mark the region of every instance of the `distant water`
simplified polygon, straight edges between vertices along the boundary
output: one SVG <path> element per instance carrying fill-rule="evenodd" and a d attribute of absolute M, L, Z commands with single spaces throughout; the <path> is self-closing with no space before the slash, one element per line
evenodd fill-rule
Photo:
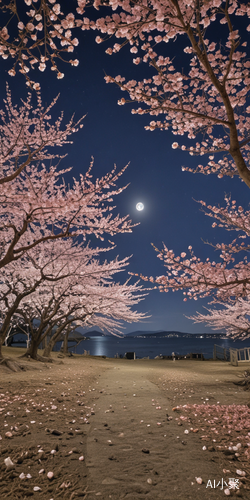
<path fill-rule="evenodd" d="M 180 355 L 185 355 L 189 353 L 202 353 L 206 359 L 212 358 L 214 343 L 228 349 L 230 347 L 237 348 L 250 347 L 250 339 L 245 341 L 233 341 L 229 339 L 209 338 L 182 338 L 178 337 L 164 338 L 140 338 L 128 337 L 120 338 L 109 336 L 98 336 L 85 341 L 81 342 L 76 348 L 72 345 L 70 350 L 79 354 L 83 354 L 84 350 L 90 351 L 90 355 L 99 356 L 115 357 L 116 354 L 124 356 L 125 352 L 135 352 L 138 358 L 148 357 L 152 359 L 159 355 L 170 355 L 174 352 Z M 62 346 L 58 343 L 57 348 Z"/>

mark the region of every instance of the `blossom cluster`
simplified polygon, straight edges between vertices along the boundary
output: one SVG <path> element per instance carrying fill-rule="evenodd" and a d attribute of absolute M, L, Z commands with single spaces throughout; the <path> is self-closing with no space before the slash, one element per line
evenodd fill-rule
<path fill-rule="evenodd" d="M 10 90 L 7 84 L 7 90 L 6 99 L 4 99 L 4 108 L 0 110 L 0 142 L 1 146 L 0 157 L 0 184 L 7 182 L 18 176 L 23 169 L 32 162 L 41 162 L 55 158 L 63 158 L 50 149 L 55 146 L 59 147 L 70 143 L 69 137 L 76 132 L 82 127 L 82 118 L 78 121 L 74 123 L 73 116 L 66 125 L 63 124 L 64 116 L 62 111 L 53 124 L 51 113 L 58 99 L 58 97 L 53 100 L 47 107 L 43 106 L 40 91 L 36 92 L 37 104 L 35 108 L 32 103 L 32 96 L 29 92 L 27 99 L 22 101 L 22 105 L 18 106 L 13 104 Z"/>
<path fill-rule="evenodd" d="M 25 75 L 30 86 L 37 90 L 41 87 L 38 83 L 29 78 L 28 73 L 33 69 L 37 68 L 44 73 L 49 61 L 51 70 L 56 72 L 58 79 L 64 78 L 64 74 L 58 69 L 57 63 L 57 59 L 64 59 L 63 55 L 72 54 L 79 43 L 78 38 L 74 37 L 72 30 L 80 27 L 83 23 L 82 19 L 77 19 L 74 13 L 70 12 L 66 14 L 62 11 L 61 4 L 55 0 L 24 0 L 27 7 L 25 14 L 23 12 L 23 7 L 13 0 L 11 0 L 8 5 L 0 6 L 0 11 L 4 12 L 3 20 L 8 12 L 10 18 L 6 24 L 0 30 L 0 56 L 4 59 L 14 60 L 14 64 L 8 72 L 10 76 L 15 76 L 17 71 Z M 79 63 L 78 59 L 67 59 L 72 66 L 77 66 Z M 85 2 L 78 0 L 78 10 L 82 13 L 82 7 Z"/>
<path fill-rule="evenodd" d="M 206 314 L 198 313 L 190 318 L 196 323 L 205 323 L 210 326 L 215 330 L 224 330 L 227 336 L 236 340 L 246 340 L 249 336 L 250 331 L 249 310 L 249 303 L 250 299 L 248 295 L 238 298 L 236 302 L 230 302 L 228 303 L 218 302 L 215 309 L 206 308 Z M 217 307 L 220 306 L 220 309 Z"/>

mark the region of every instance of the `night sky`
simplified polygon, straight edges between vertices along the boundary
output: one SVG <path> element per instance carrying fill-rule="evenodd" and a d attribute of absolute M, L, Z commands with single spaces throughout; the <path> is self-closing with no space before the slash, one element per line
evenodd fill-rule
<path fill-rule="evenodd" d="M 127 189 L 114 200 L 119 213 L 123 215 L 130 214 L 134 223 L 141 222 L 131 234 L 116 235 L 113 239 L 117 247 L 105 257 L 112 258 L 118 255 L 122 258 L 132 254 L 128 271 L 155 277 L 165 273 L 163 264 L 158 258 L 151 242 L 160 249 L 163 242 L 177 254 L 186 250 L 190 244 L 197 256 L 204 259 L 214 253 L 212 248 L 204 244 L 203 239 L 213 243 L 232 240 L 235 234 L 226 233 L 220 228 L 211 229 L 212 219 L 204 215 L 200 210 L 200 205 L 194 200 L 203 200 L 211 204 L 223 204 L 224 193 L 231 193 L 233 198 L 246 209 L 249 202 L 249 189 L 238 179 L 219 179 L 215 176 L 204 176 L 180 171 L 183 165 L 196 165 L 199 159 L 178 150 L 173 150 L 170 145 L 176 140 L 181 144 L 190 144 L 187 138 L 179 138 L 170 132 L 145 131 L 144 127 L 150 121 L 150 117 L 130 114 L 132 105 L 118 106 L 117 100 L 127 96 L 114 85 L 105 83 L 104 74 L 139 78 L 145 74 L 146 66 L 139 67 L 132 64 L 132 58 L 127 48 L 113 56 L 106 55 L 105 50 L 109 45 L 97 45 L 94 40 L 97 33 L 77 33 L 80 43 L 73 55 L 81 61 L 77 68 L 61 63 L 59 68 L 66 76 L 60 81 L 49 68 L 43 73 L 29 75 L 41 84 L 43 103 L 49 103 L 60 92 L 60 97 L 54 113 L 64 109 L 66 122 L 74 112 L 77 119 L 86 114 L 83 129 L 73 136 L 74 144 L 67 146 L 68 156 L 61 163 L 62 167 L 72 166 L 75 177 L 87 170 L 92 156 L 94 157 L 93 177 L 99 177 L 112 169 L 115 163 L 118 169 L 129 163 L 127 170 L 120 179 L 119 186 L 130 183 Z M 137 330 L 173 330 L 191 332 L 211 332 L 213 329 L 200 325 L 195 325 L 185 317 L 199 311 L 208 303 L 204 300 L 183 302 L 182 292 L 161 293 L 157 290 L 152 290 L 146 299 L 138 305 L 137 310 L 150 313 L 151 317 L 147 322 L 127 325 L 125 332 Z M 27 87 L 22 76 L 10 77 L 7 72 L 10 68 L 10 62 L 0 59 L 1 76 L 0 85 L 1 99 L 5 97 L 5 82 L 8 81 L 15 102 L 26 97 Z M 145 209 L 139 213 L 135 207 L 137 202 L 143 202 Z M 117 277 L 122 282 L 127 279 L 127 271 Z"/>

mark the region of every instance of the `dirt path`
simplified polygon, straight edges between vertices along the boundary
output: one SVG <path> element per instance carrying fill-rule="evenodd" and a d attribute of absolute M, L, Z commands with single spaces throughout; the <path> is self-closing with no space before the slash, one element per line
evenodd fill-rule
<path fill-rule="evenodd" d="M 133 362 L 117 363 L 102 376 L 100 397 L 97 401 L 95 413 L 91 421 L 87 442 L 88 500 L 96 498 L 116 500 L 120 499 L 133 500 L 145 499 L 156 500 L 198 499 L 225 498 L 224 492 L 217 489 L 206 488 L 207 480 L 222 480 L 218 466 L 219 457 L 214 453 L 208 454 L 205 461 L 200 437 L 195 433 L 185 434 L 185 427 L 176 425 L 176 413 L 172 411 L 172 390 L 168 396 L 153 383 L 148 380 L 150 374 L 148 364 Z M 197 484 L 195 477 L 203 477 L 203 485 Z"/>
<path fill-rule="evenodd" d="M 250 425 L 249 394 L 233 384 L 243 372 L 244 367 L 233 367 L 227 363 L 182 361 L 104 359 L 78 356 L 58 360 L 55 352 L 54 362 L 47 365 L 26 360 L 25 371 L 14 373 L 3 367 L 0 371 L 0 500 L 25 500 L 31 497 L 38 500 L 74 500 L 79 497 L 85 500 L 158 500 L 219 500 L 226 497 L 221 484 L 222 479 L 235 478 L 237 469 L 246 470 L 246 477 L 241 479 L 240 491 L 230 491 L 231 498 L 250 499 L 250 472 L 248 451 L 250 447 Z M 214 408 L 226 410 L 231 404 L 237 411 L 236 423 L 229 429 L 222 417 L 214 423 Z M 241 443 L 240 454 L 228 453 L 228 446 Z M 194 416 L 194 404 L 198 404 L 205 411 L 203 416 Z M 191 403 L 191 409 L 188 414 L 183 407 L 176 412 L 172 408 Z M 245 415 L 241 430 L 236 428 L 240 420 L 240 407 Z M 5 461 L 8 457 L 13 461 L 13 467 L 7 468 Z M 196 483 L 196 477 L 202 477 L 202 484 Z M 207 487 L 209 481 L 212 486 L 215 480 L 216 487 Z"/>

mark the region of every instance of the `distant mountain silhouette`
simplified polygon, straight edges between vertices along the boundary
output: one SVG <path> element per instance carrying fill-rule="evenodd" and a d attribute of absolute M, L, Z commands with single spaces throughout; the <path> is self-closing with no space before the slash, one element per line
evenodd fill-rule
<path fill-rule="evenodd" d="M 84 335 L 86 337 L 91 337 L 102 336 L 106 335 L 102 332 L 98 331 L 93 330 L 95 331 L 86 331 L 83 333 L 81 334 Z M 108 335 L 110 335 L 109 333 Z"/>
<path fill-rule="evenodd" d="M 152 337 L 150 336 L 157 337 L 170 337 L 175 336 L 182 337 L 180 336 L 189 337 L 194 337 L 192 338 L 199 337 L 219 337 L 223 335 L 222 333 L 192 333 L 176 331 L 164 331 L 160 330 L 156 331 L 148 331 L 138 330 L 124 335 L 124 337 Z M 77 333 L 80 333 L 86 337 L 92 338 L 90 337 L 104 336 L 105 334 L 99 331 L 94 330 L 87 332 L 82 333 L 80 328 L 77 329 Z M 106 336 L 111 336 L 111 334 L 107 332 Z"/>
<path fill-rule="evenodd" d="M 171 334 L 185 335 L 188 333 L 185 333 L 177 331 L 165 331 L 161 330 L 153 331 L 145 331 L 137 330 L 139 331 L 132 332 L 128 334 L 124 335 L 127 337 L 131 337 L 131 336 L 135 337 L 138 336 L 151 335 L 158 336 L 162 335 Z"/>
<path fill-rule="evenodd" d="M 164 331 L 160 330 L 162 331 L 137 331 L 124 335 L 127 337 L 141 337 L 145 336 L 163 337 L 167 336 L 172 337 L 170 336 L 175 336 L 182 337 L 180 336 L 198 337 L 205 336 L 203 337 L 211 336 L 215 337 L 219 337 L 223 334 L 221 333 L 203 333 L 205 332 L 197 333 L 192 333 L 176 331 Z"/>

